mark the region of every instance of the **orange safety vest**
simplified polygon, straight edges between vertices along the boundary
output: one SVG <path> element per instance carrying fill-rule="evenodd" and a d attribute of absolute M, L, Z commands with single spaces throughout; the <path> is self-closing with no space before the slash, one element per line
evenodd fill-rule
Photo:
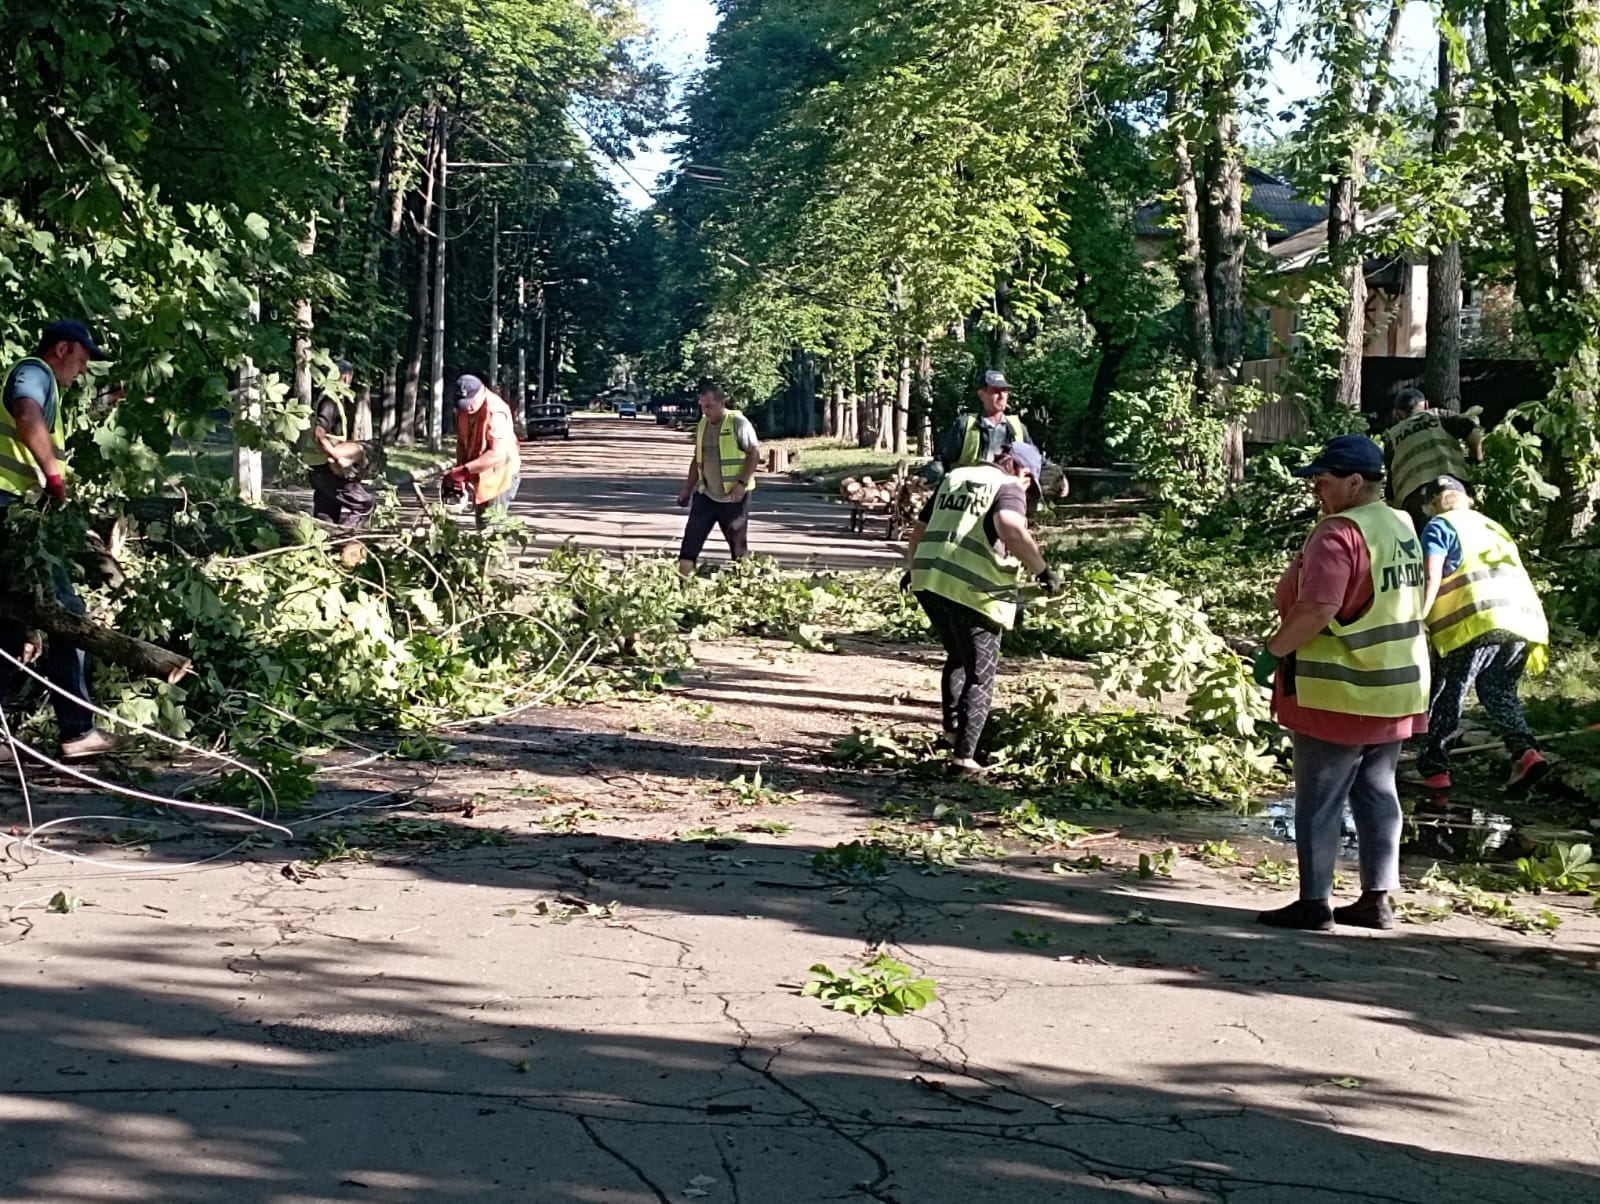
<path fill-rule="evenodd" d="M 474 502 L 480 506 L 492 501 L 508 489 L 513 478 L 520 474 L 520 451 L 515 438 L 513 418 L 508 403 L 490 390 L 483 406 L 474 412 L 456 414 L 458 465 L 467 463 L 488 451 L 491 441 L 491 430 L 495 417 L 503 416 L 503 429 L 510 432 L 510 456 L 504 463 L 477 475 L 474 484 Z"/>

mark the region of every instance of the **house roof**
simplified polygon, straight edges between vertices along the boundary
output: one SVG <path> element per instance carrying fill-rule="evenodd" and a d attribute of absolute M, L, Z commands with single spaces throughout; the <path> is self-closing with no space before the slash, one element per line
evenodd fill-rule
<path fill-rule="evenodd" d="M 1243 179 L 1249 191 L 1244 208 L 1248 212 L 1268 222 L 1267 245 L 1271 247 L 1315 225 L 1326 222 L 1327 212 L 1325 204 L 1306 201 L 1287 181 L 1256 168 L 1246 166 Z M 1135 233 L 1142 236 L 1165 237 L 1172 233 L 1164 225 L 1165 215 L 1160 203 L 1151 203 L 1136 209 L 1134 217 Z"/>
<path fill-rule="evenodd" d="M 1325 255 L 1328 235 L 1325 213 L 1319 223 L 1305 228 L 1292 236 L 1282 239 L 1269 247 L 1269 255 L 1278 261 L 1278 271 L 1294 271 L 1307 267 Z M 1364 226 L 1369 229 L 1390 222 L 1398 212 L 1396 205 L 1388 204 L 1363 215 Z"/>

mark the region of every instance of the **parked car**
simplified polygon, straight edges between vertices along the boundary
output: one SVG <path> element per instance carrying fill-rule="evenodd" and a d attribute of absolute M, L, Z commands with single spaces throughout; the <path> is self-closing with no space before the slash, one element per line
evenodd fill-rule
<path fill-rule="evenodd" d="M 534 405 L 529 408 L 526 425 L 528 439 L 555 437 L 570 439 L 570 422 L 566 406 L 559 403 L 548 403 L 540 405 Z"/>
<path fill-rule="evenodd" d="M 628 418 L 632 419 L 637 417 L 637 407 L 635 403 L 629 402 L 623 402 L 618 405 L 617 413 L 619 418 Z"/>

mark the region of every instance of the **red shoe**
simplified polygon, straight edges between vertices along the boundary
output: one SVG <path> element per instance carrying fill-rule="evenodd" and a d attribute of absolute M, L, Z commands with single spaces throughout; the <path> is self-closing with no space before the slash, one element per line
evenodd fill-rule
<path fill-rule="evenodd" d="M 1514 767 L 1505 788 L 1509 790 L 1528 787 L 1543 779 L 1552 767 L 1537 749 L 1530 749 L 1522 755 Z"/>
<path fill-rule="evenodd" d="M 1400 784 L 1436 792 L 1449 790 L 1453 787 L 1450 772 L 1444 771 L 1425 776 L 1413 770 L 1401 774 L 1399 778 Z"/>

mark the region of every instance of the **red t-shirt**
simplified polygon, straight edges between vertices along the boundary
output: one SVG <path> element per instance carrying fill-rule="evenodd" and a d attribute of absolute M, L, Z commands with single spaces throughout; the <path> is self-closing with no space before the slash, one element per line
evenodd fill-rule
<path fill-rule="evenodd" d="M 1354 620 L 1371 604 L 1374 595 L 1370 557 L 1359 527 L 1351 520 L 1335 520 L 1319 524 L 1278 582 L 1274 601 L 1281 618 L 1299 600 L 1340 606 L 1336 616 L 1341 623 Z M 1295 696 L 1284 692 L 1285 673 L 1280 670 L 1274 678 L 1273 710 L 1279 722 L 1289 730 L 1334 744 L 1355 745 L 1386 743 L 1402 740 L 1427 731 L 1427 713 L 1399 718 L 1358 716 L 1300 706 Z"/>

